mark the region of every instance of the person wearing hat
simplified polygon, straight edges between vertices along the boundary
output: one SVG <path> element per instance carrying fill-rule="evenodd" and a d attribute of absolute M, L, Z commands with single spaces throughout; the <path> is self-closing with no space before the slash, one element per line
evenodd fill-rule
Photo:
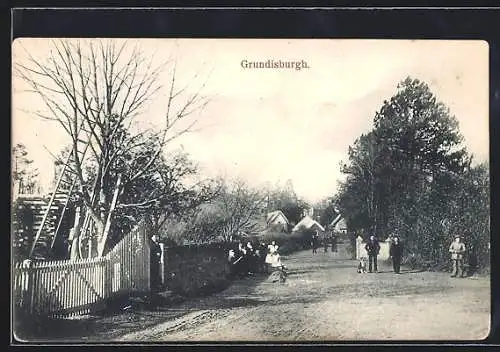
<path fill-rule="evenodd" d="M 378 272 L 377 263 L 377 256 L 379 255 L 380 249 L 380 245 L 378 241 L 374 235 L 371 235 L 365 246 L 365 249 L 368 255 L 369 261 L 369 272 L 372 273 L 372 266 L 376 274 Z"/>
<path fill-rule="evenodd" d="M 319 234 L 317 229 L 315 229 L 312 235 L 311 241 L 312 253 L 315 254 L 317 253 L 318 242 L 319 238 Z"/>
<path fill-rule="evenodd" d="M 162 251 L 161 247 L 159 243 L 159 238 L 157 234 L 153 234 L 150 240 L 150 286 L 152 292 L 158 292 L 160 289 L 161 280 L 160 271 L 160 263 L 161 259 Z"/>
<path fill-rule="evenodd" d="M 337 235 L 334 233 L 332 233 L 331 240 L 331 252 L 337 252 Z"/>
<path fill-rule="evenodd" d="M 400 267 L 403 250 L 402 245 L 400 241 L 398 236 L 396 235 L 397 236 L 393 236 L 392 241 L 390 247 L 390 258 L 391 256 L 394 272 L 394 273 L 399 274 L 400 272 Z"/>
<path fill-rule="evenodd" d="M 449 252 L 451 253 L 451 257 L 453 264 L 453 269 L 451 277 L 463 277 L 464 273 L 463 272 L 463 258 L 465 250 L 465 245 L 461 241 L 460 235 L 456 235 L 454 240 L 451 244 L 449 248 Z"/>

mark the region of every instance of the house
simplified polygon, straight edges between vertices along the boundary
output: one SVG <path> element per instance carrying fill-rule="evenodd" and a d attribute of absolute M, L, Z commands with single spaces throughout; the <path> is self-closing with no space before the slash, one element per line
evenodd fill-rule
<path fill-rule="evenodd" d="M 343 218 L 338 221 L 334 228 L 335 233 L 336 232 L 345 233 L 347 232 L 347 226 L 345 221 Z"/>
<path fill-rule="evenodd" d="M 311 229 L 315 229 L 320 231 L 323 232 L 325 231 L 325 228 L 318 222 L 308 215 L 306 215 L 303 219 L 298 222 L 295 226 L 292 231 L 298 231 L 302 229 L 310 230 Z"/>
<path fill-rule="evenodd" d="M 347 229 L 347 227 L 344 219 L 341 214 L 338 214 L 335 218 L 328 226 L 328 228 L 334 232 L 337 232 L 346 233 Z"/>
<path fill-rule="evenodd" d="M 279 210 L 268 213 L 266 217 L 266 223 L 268 228 L 271 227 L 278 227 L 282 229 L 284 231 L 288 230 L 288 228 L 290 224 L 288 219 L 284 214 L 282 211 Z"/>

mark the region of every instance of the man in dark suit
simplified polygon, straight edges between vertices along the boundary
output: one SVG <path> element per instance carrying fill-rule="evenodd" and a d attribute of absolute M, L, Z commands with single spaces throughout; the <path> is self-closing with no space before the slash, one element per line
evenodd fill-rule
<path fill-rule="evenodd" d="M 150 246 L 150 283 L 152 292 L 157 292 L 160 288 L 160 284 L 161 283 L 160 276 L 160 261 L 162 252 L 161 247 L 158 241 L 158 237 L 156 234 L 151 237 Z"/>
<path fill-rule="evenodd" d="M 375 272 L 378 272 L 377 263 L 377 257 L 379 253 L 380 249 L 380 246 L 378 240 L 372 234 L 369 239 L 365 246 L 365 248 L 368 254 L 369 260 L 369 271 L 371 274 L 373 268 Z"/>
<path fill-rule="evenodd" d="M 402 245 L 398 237 L 396 236 L 395 236 L 392 241 L 390 248 L 390 256 L 392 260 L 393 268 L 395 273 L 398 274 L 400 273 L 400 266 L 402 255 L 403 250 Z"/>
<path fill-rule="evenodd" d="M 248 275 L 249 269 L 249 264 L 246 246 L 245 247 L 241 241 L 240 241 L 238 245 L 238 249 L 236 253 L 237 260 L 236 263 L 238 263 L 238 273 L 240 277 L 245 277 Z"/>
<path fill-rule="evenodd" d="M 331 237 L 331 251 L 333 252 L 337 252 L 337 237 L 335 233 L 333 233 Z"/>
<path fill-rule="evenodd" d="M 258 256 L 259 268 L 259 272 L 261 273 L 265 273 L 267 268 L 267 265 L 265 261 L 267 254 L 267 246 L 263 241 L 259 246 Z"/>
<path fill-rule="evenodd" d="M 317 229 L 313 230 L 311 244 L 313 250 L 313 254 L 316 254 L 317 252 L 318 243 L 319 239 L 319 235 Z"/>

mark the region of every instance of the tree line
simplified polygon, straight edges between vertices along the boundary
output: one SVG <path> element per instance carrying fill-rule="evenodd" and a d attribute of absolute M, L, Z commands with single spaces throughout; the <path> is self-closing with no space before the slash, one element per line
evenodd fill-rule
<path fill-rule="evenodd" d="M 38 181 L 39 172 L 37 168 L 33 166 L 33 160 L 28 157 L 28 153 L 26 147 L 23 143 L 16 143 L 12 148 L 11 184 L 17 194 L 29 194 L 40 193 L 40 185 Z"/>
<path fill-rule="evenodd" d="M 425 82 L 409 77 L 399 83 L 397 93 L 383 104 L 374 117 L 372 130 L 360 135 L 348 149 L 348 159 L 341 164 L 341 170 L 345 177 L 335 198 L 335 203 L 346 219 L 349 229 L 354 236 L 360 234 L 365 238 L 371 233 L 384 240 L 391 234 L 397 234 L 403 239 L 407 252 L 407 259 L 421 263 L 429 263 L 438 268 L 448 267 L 449 258 L 448 247 L 454 235 L 461 235 L 467 246 L 470 265 L 480 268 L 489 267 L 489 165 L 485 162 L 477 163 L 464 145 L 458 122 L 447 107 L 432 93 Z"/>

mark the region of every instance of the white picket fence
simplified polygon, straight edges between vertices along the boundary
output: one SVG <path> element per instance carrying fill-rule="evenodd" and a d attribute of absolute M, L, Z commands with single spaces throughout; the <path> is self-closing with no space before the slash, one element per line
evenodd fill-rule
<path fill-rule="evenodd" d="M 91 313 L 103 308 L 109 298 L 121 293 L 142 292 L 150 291 L 150 249 L 145 226 L 141 224 L 127 235 L 106 255 L 100 258 L 24 263 L 17 264 L 13 269 L 13 282 L 14 304 L 31 314 L 53 317 L 64 317 Z"/>

